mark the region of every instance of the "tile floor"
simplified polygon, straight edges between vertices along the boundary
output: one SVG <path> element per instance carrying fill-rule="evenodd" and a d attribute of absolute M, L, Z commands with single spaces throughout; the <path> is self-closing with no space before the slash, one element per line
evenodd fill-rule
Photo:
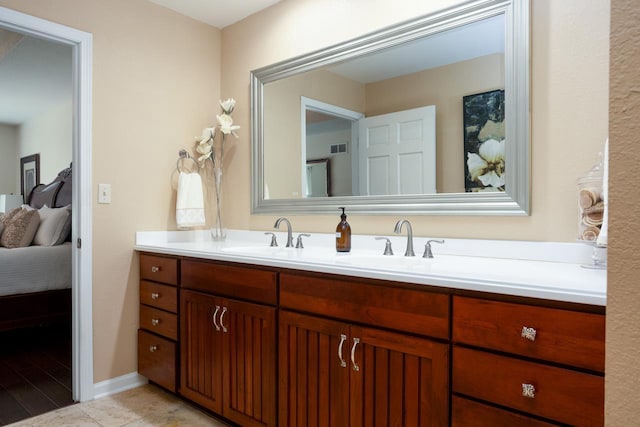
<path fill-rule="evenodd" d="M 169 427 L 187 426 L 192 427 L 229 427 L 229 426 L 170 394 L 153 385 L 145 385 L 140 387 L 103 398 L 70 406 L 12 424 L 7 427 L 122 427 L 150 427 L 154 426 Z"/>

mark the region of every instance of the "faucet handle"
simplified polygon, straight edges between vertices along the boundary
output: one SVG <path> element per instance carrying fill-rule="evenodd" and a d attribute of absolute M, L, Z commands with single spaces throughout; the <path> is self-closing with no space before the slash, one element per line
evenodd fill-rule
<path fill-rule="evenodd" d="M 375 237 L 375 240 L 386 240 L 385 248 L 384 251 L 383 255 L 393 255 L 393 252 L 390 239 L 386 237 Z"/>
<path fill-rule="evenodd" d="M 271 235 L 271 241 L 269 246 L 272 247 L 276 247 L 278 246 L 276 237 L 275 233 L 271 232 L 266 232 L 263 234 L 267 235 Z"/>
<path fill-rule="evenodd" d="M 302 233 L 303 234 L 299 234 L 296 241 L 296 245 L 295 248 L 300 249 L 304 248 L 302 241 L 302 237 L 308 237 L 312 236 L 310 234 Z"/>
<path fill-rule="evenodd" d="M 444 243 L 444 240 L 431 239 L 426 242 L 425 246 L 425 250 L 423 256 L 423 258 L 434 258 L 431 247 L 431 243 L 440 243 L 440 244 Z"/>

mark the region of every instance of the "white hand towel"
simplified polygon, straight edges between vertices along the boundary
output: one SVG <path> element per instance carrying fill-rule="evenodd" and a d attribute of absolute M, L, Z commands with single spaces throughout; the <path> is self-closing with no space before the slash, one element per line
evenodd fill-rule
<path fill-rule="evenodd" d="M 602 196 L 604 203 L 603 223 L 602 224 L 601 229 L 596 242 L 598 246 L 607 246 L 608 242 L 608 186 L 609 164 L 609 142 L 607 138 L 605 145 L 603 164 L 603 191 Z"/>
<path fill-rule="evenodd" d="M 176 219 L 178 228 L 205 226 L 205 215 L 202 182 L 200 175 L 197 173 L 188 173 L 180 172 L 179 176 L 177 193 L 176 214 Z"/>

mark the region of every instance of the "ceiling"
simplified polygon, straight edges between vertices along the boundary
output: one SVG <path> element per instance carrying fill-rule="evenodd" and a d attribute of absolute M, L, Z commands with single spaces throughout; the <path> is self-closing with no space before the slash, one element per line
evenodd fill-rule
<path fill-rule="evenodd" d="M 211 25 L 221 29 L 225 27 L 241 20 L 248 16 L 279 2 L 281 0 L 148 0 L 165 7 L 192 18 Z"/>
<path fill-rule="evenodd" d="M 330 71 L 364 84 L 371 83 L 450 64 L 498 53 L 505 53 L 505 20 L 503 15 L 498 15 L 425 37 L 412 42 L 403 44 L 328 67 Z"/>
<path fill-rule="evenodd" d="M 71 100 L 72 86 L 72 47 L 26 36 L 0 29 L 0 45 L 3 49 L 0 53 L 0 108 L 0 123 L 12 125 L 18 125 L 60 104 Z"/>

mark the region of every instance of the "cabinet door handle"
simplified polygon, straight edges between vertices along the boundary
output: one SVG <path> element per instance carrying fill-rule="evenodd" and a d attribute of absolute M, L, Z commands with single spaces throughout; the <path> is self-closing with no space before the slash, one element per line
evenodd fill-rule
<path fill-rule="evenodd" d="M 535 328 L 524 326 L 523 325 L 521 332 L 521 337 L 531 341 L 535 341 L 537 332 Z"/>
<path fill-rule="evenodd" d="M 154 266 L 151 267 L 151 272 L 154 273 L 156 273 L 160 271 L 160 267 Z"/>
<path fill-rule="evenodd" d="M 157 300 L 159 297 L 159 293 L 153 292 L 151 293 L 151 297 L 153 300 Z"/>
<path fill-rule="evenodd" d="M 522 386 L 522 396 L 533 399 L 534 397 L 535 399 L 535 387 L 533 384 L 523 383 Z"/>
<path fill-rule="evenodd" d="M 153 326 L 157 326 L 159 324 L 160 320 L 156 318 L 152 318 L 154 319 L 151 319 L 151 323 Z"/>
<path fill-rule="evenodd" d="M 355 359 L 355 355 L 356 347 L 360 341 L 359 338 L 353 338 L 353 345 L 351 351 L 351 360 L 354 372 L 355 371 L 359 371 L 360 369 L 359 365 L 356 364 Z"/>
<path fill-rule="evenodd" d="M 153 353 L 154 352 L 158 350 L 158 347 L 156 345 L 152 345 L 149 347 L 149 351 Z"/>
<path fill-rule="evenodd" d="M 227 312 L 227 308 L 228 307 L 224 306 L 222 312 L 220 316 L 220 325 L 222 328 L 224 333 L 227 333 L 228 331 L 228 330 L 223 323 L 223 319 L 226 312 Z"/>
<path fill-rule="evenodd" d="M 216 321 L 216 316 L 220 309 L 220 305 L 216 305 L 215 311 L 213 314 L 212 318 L 214 326 L 216 329 L 216 331 L 220 331 L 220 328 L 217 322 Z"/>
<path fill-rule="evenodd" d="M 343 349 L 343 345 L 347 338 L 346 334 L 341 334 L 340 337 L 340 342 L 338 348 L 338 354 L 340 361 L 340 366 L 343 368 L 347 367 L 347 362 L 343 359 L 342 355 Z"/>

